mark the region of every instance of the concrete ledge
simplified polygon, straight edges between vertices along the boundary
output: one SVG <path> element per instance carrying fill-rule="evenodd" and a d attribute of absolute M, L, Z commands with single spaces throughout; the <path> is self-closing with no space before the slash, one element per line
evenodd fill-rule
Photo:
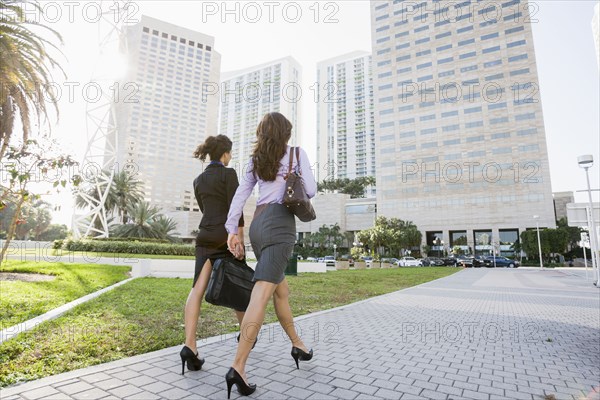
<path fill-rule="evenodd" d="M 142 259 L 138 268 L 134 268 L 133 276 L 148 276 L 166 278 L 193 278 L 195 266 L 194 260 L 177 260 L 147 259 Z M 297 262 L 297 273 L 326 273 L 326 263 L 305 262 Z M 254 269 L 257 262 L 248 262 L 249 266 Z M 139 273 L 142 275 L 135 275 Z"/>

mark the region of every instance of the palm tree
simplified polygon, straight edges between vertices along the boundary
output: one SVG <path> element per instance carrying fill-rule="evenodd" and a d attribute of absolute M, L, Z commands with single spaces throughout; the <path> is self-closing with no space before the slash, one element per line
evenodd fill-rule
<path fill-rule="evenodd" d="M 106 208 L 109 210 L 116 208 L 118 211 L 120 219 L 123 224 L 128 222 L 127 212 L 129 205 L 136 204 L 143 200 L 143 192 L 142 190 L 143 182 L 139 180 L 132 174 L 124 169 L 114 175 L 111 188 L 107 200 Z"/>
<path fill-rule="evenodd" d="M 128 207 L 128 211 L 133 223 L 120 225 L 116 227 L 113 231 L 114 236 L 119 237 L 154 238 L 161 238 L 159 233 L 153 225 L 159 217 L 159 209 L 156 207 L 145 201 L 141 201 Z"/>
<path fill-rule="evenodd" d="M 107 213 L 112 213 L 116 210 L 119 217 L 119 222 L 124 224 L 128 222 L 128 207 L 139 203 L 143 198 L 142 186 L 143 182 L 135 178 L 135 176 L 126 170 L 122 170 L 113 176 L 111 187 L 106 199 L 104 207 Z M 91 186 L 84 191 L 87 195 L 98 200 L 100 193 L 95 186 Z M 75 200 L 78 208 L 85 208 L 88 204 L 82 196 L 77 196 Z M 106 176 L 110 176 L 110 171 L 104 170 L 100 173 Z M 104 190 L 101 186 L 102 192 Z"/>
<path fill-rule="evenodd" d="M 177 227 L 177 223 L 171 218 L 163 215 L 159 215 L 154 221 L 150 223 L 151 226 L 161 239 L 166 239 L 172 242 L 176 242 L 181 239 L 175 237 L 171 235 L 171 233 L 178 234 L 175 231 Z"/>
<path fill-rule="evenodd" d="M 16 120 L 20 118 L 23 132 L 23 143 L 27 143 L 31 130 L 31 121 L 37 119 L 38 124 L 43 117 L 47 122 L 48 116 L 47 104 L 53 106 L 58 117 L 57 99 L 54 93 L 43 91 L 53 81 L 50 70 L 56 68 L 64 75 L 64 71 L 46 50 L 45 46 L 48 45 L 60 52 L 57 46 L 32 31 L 31 27 L 47 29 L 62 43 L 62 38 L 55 30 L 34 21 L 27 21 L 25 6 L 33 6 L 41 15 L 42 9 L 37 1 L 29 2 L 10 0 L 0 0 L 0 68 L 0 160 L 4 156 L 15 127 Z"/>

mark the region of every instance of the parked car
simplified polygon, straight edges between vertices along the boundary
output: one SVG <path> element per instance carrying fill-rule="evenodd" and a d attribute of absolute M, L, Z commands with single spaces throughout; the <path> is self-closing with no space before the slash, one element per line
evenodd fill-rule
<path fill-rule="evenodd" d="M 405 256 L 398 260 L 398 266 L 402 267 L 411 266 L 421 266 L 421 261 L 412 257 Z"/>
<path fill-rule="evenodd" d="M 484 267 L 503 267 L 516 268 L 521 264 L 517 261 L 504 257 L 500 256 L 496 256 L 494 261 L 494 256 L 488 256 L 484 258 Z"/>
<path fill-rule="evenodd" d="M 324 257 L 319 257 L 317 260 L 317 262 L 322 263 L 320 262 L 325 262 L 325 261 Z"/>
<path fill-rule="evenodd" d="M 467 259 L 467 257 L 463 255 L 457 255 L 459 256 L 451 255 L 450 256 L 443 258 L 444 265 L 448 266 L 452 266 L 456 267 L 460 266 L 463 260 Z"/>
<path fill-rule="evenodd" d="M 370 268 L 372 264 L 373 260 L 374 259 L 370 256 L 361 256 L 361 258 L 360 259 L 366 263 L 367 268 Z"/>
<path fill-rule="evenodd" d="M 472 267 L 477 268 L 483 266 L 484 258 L 481 256 L 477 255 L 475 256 L 469 256 L 462 260 L 461 263 L 464 267 L 468 268 Z"/>
<path fill-rule="evenodd" d="M 335 260 L 334 256 L 325 256 L 324 259 L 324 261 L 326 265 L 326 267 L 335 267 Z"/>
<path fill-rule="evenodd" d="M 381 261 L 383 263 L 389 263 L 395 265 L 397 264 L 398 260 L 397 258 L 382 258 Z"/>
<path fill-rule="evenodd" d="M 313 262 L 317 262 L 317 258 L 313 257 L 308 257 L 307 256 L 306 261 Z"/>
<path fill-rule="evenodd" d="M 433 257 L 427 257 L 422 259 L 421 260 L 421 265 L 424 266 L 442 266 L 444 265 L 444 261 L 441 259 Z"/>

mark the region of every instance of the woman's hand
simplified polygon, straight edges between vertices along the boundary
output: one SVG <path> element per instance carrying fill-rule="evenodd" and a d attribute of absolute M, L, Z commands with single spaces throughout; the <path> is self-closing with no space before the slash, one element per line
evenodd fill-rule
<path fill-rule="evenodd" d="M 240 258 L 239 251 L 239 250 L 241 246 L 243 252 L 243 246 L 240 242 L 239 238 L 237 234 L 230 234 L 229 233 L 227 242 L 229 251 L 237 258 Z M 242 255 L 243 257 L 243 253 L 242 251 Z"/>

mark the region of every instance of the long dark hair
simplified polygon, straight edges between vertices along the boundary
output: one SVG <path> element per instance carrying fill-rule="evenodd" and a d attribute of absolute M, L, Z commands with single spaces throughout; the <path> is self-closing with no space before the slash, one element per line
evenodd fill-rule
<path fill-rule="evenodd" d="M 261 179 L 265 181 L 274 181 L 280 168 L 280 161 L 287 151 L 287 143 L 291 136 L 292 123 L 280 113 L 276 112 L 272 112 L 265 115 L 262 120 L 258 125 L 256 134 L 257 138 L 252 155 L 252 160 L 254 168 L 253 172 Z"/>
<path fill-rule="evenodd" d="M 199 145 L 196 149 L 193 154 L 194 158 L 198 158 L 202 161 L 206 161 L 206 156 L 209 155 L 212 162 L 220 159 L 224 154 L 231 151 L 232 147 L 232 141 L 225 135 L 218 135 L 216 136 L 210 136 L 206 138 L 205 142 Z"/>

